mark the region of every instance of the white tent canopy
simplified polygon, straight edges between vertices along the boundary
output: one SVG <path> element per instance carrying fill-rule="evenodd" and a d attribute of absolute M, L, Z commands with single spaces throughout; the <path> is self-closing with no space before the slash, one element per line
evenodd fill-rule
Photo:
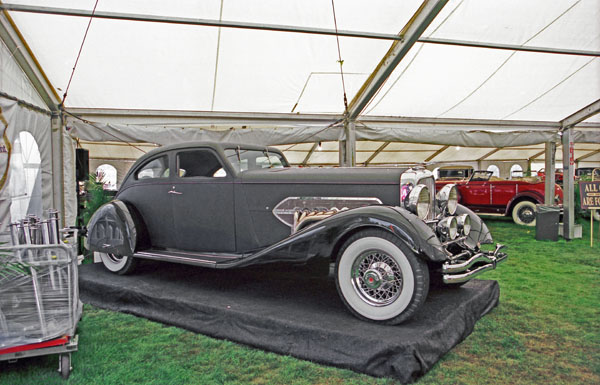
<path fill-rule="evenodd" d="M 343 98 L 335 36 L 325 35 L 103 19 L 95 19 L 92 23 L 65 103 L 67 107 L 254 112 L 344 113 Z M 384 86 L 365 111 L 369 115 L 559 121 L 600 97 L 600 59 L 596 56 L 537 53 L 425 43 L 417 43 L 394 71 Z M 421 37 L 592 52 L 600 53 L 600 4 L 595 0 L 547 2 L 543 0 L 485 1 L 451 0 Z M 331 1 L 275 1 L 215 0 L 209 1 L 137 1 L 99 0 L 96 12 L 157 15 L 178 18 L 192 18 L 330 29 L 334 28 Z M 59 95 L 65 92 L 88 22 L 89 18 L 22 12 L 9 12 Z M 335 5 L 338 29 L 397 35 L 420 6 L 420 0 L 396 1 L 389 0 L 366 5 L 363 1 L 340 1 Z M 352 98 L 389 48 L 390 40 L 340 37 L 340 46 L 348 100 Z M 92 11 L 95 0 L 15 0 L 10 3 Z"/>

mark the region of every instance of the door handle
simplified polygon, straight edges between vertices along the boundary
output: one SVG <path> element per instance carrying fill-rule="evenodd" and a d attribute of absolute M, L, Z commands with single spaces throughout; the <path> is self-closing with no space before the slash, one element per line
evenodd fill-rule
<path fill-rule="evenodd" d="M 178 192 L 173 190 L 168 191 L 169 194 L 181 195 L 183 194 L 180 192 Z"/>

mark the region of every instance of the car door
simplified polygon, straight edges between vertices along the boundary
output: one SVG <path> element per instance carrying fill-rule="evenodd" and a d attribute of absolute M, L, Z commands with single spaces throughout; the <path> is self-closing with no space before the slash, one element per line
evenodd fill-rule
<path fill-rule="evenodd" d="M 459 190 L 461 194 L 461 204 L 471 207 L 482 206 L 489 206 L 491 202 L 490 190 L 490 186 L 488 181 L 476 181 L 470 180 L 464 185 Z"/>
<path fill-rule="evenodd" d="M 518 192 L 518 183 L 514 181 L 497 181 L 491 182 L 492 206 L 505 207 Z"/>
<path fill-rule="evenodd" d="M 235 231 L 233 175 L 224 165 L 217 153 L 212 148 L 196 148 L 192 149 L 183 149 L 175 153 L 176 170 L 170 192 L 173 204 L 174 224 L 176 244 L 175 248 L 181 250 L 212 252 L 232 252 L 236 250 Z"/>
<path fill-rule="evenodd" d="M 163 153 L 149 159 L 138 167 L 128 178 L 116 198 L 133 205 L 139 212 L 145 224 L 153 248 L 168 248 L 174 246 L 174 234 L 173 224 L 172 197 L 168 192 L 171 188 L 170 161 L 168 154 Z"/>

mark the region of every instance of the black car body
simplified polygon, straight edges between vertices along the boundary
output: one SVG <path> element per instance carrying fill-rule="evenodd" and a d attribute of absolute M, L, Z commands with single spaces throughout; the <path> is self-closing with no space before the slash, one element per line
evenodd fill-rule
<path fill-rule="evenodd" d="M 410 317 L 425 301 L 431 279 L 450 284 L 460 284 L 489 269 L 506 258 L 505 253 L 480 251 L 479 244 L 492 242 L 489 231 L 477 215 L 456 203 L 456 192 L 450 185 L 436 196 L 434 179 L 429 171 L 394 168 L 291 168 L 279 149 L 222 143 L 187 143 L 162 147 L 150 152 L 139 159 L 128 173 L 114 200 L 98 210 L 88 224 L 88 249 L 101 253 L 103 262 L 108 269 L 120 274 L 132 271 L 138 258 L 154 259 L 215 268 L 231 268 L 271 262 L 305 262 L 313 258 L 329 258 L 336 267 L 336 280 L 341 297 L 351 311 L 362 318 L 389 323 L 399 323 Z"/>

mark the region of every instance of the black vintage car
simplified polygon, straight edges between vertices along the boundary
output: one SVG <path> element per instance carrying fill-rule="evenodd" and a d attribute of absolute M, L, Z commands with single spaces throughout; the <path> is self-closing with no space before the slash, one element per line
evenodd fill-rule
<path fill-rule="evenodd" d="M 335 276 L 339 295 L 351 312 L 361 318 L 395 325 L 411 317 L 425 301 L 431 281 L 458 286 L 507 258 L 498 244 L 495 251 L 481 251 L 480 244 L 492 242 L 488 229 L 476 214 L 457 203 L 456 187 L 448 184 L 436 194 L 432 172 L 422 169 L 378 168 L 291 168 L 280 150 L 265 147 L 219 143 L 187 143 L 167 146 L 151 151 L 139 159 L 130 170 L 114 200 L 100 208 L 88 223 L 87 248 L 100 254 L 105 267 L 118 274 L 131 273 L 139 258 L 174 262 L 223 269 L 275 262 L 305 262 L 313 258 L 325 258 L 335 265 Z"/>

